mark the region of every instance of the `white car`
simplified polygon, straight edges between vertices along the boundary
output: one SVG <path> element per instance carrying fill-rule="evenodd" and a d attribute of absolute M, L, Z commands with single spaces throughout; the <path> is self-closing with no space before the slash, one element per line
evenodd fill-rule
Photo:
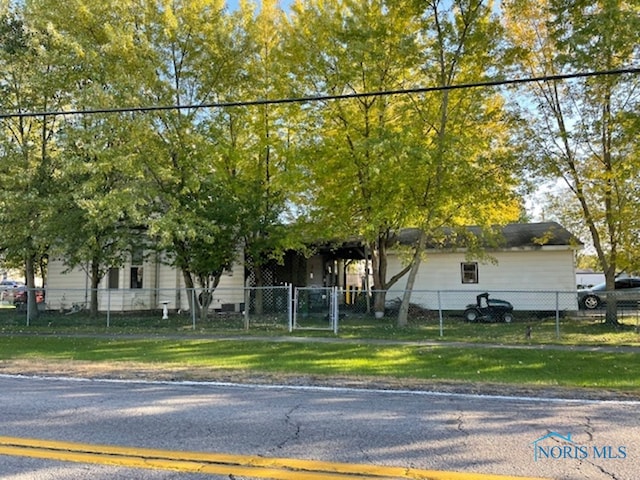
<path fill-rule="evenodd" d="M 22 291 L 26 290 L 25 283 L 9 279 L 4 280 L 0 281 L 0 300 L 5 301 L 12 301 L 14 297 L 16 292 Z"/>

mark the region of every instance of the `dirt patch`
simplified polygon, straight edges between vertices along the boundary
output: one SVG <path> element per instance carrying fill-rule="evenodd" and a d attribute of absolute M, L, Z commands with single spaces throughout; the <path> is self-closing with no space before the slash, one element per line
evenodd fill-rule
<path fill-rule="evenodd" d="M 155 381 L 179 382 L 184 381 L 218 382 L 302 386 L 319 386 L 370 389 L 430 391 L 434 392 L 468 394 L 599 400 L 633 400 L 640 401 L 640 392 L 617 391 L 586 388 L 581 389 L 543 386 L 527 386 L 473 382 L 437 381 L 410 378 L 331 376 L 262 373 L 250 371 L 227 370 L 160 364 L 149 364 L 126 362 L 38 361 L 29 360 L 0 360 L 0 374 L 32 376 Z"/>

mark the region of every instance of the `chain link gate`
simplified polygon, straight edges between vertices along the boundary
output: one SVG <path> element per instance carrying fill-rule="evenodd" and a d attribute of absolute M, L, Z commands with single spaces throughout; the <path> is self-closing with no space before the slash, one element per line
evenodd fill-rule
<path fill-rule="evenodd" d="M 337 335 L 338 327 L 338 287 L 296 287 L 294 294 L 294 305 L 292 322 L 290 326 L 290 332 L 296 329 L 301 330 L 327 330 L 332 331 Z"/>

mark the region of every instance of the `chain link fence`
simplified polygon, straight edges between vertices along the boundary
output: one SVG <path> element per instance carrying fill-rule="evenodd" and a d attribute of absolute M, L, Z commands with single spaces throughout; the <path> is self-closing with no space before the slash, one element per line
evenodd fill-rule
<path fill-rule="evenodd" d="M 58 326 L 84 328 L 115 327 L 191 330 L 244 330 L 254 328 L 287 330 L 291 322 L 291 288 L 287 286 L 276 287 L 233 289 L 217 289 L 209 293 L 201 289 L 96 289 L 57 289 L 51 288 L 4 292 L 0 293 L 0 326 Z M 36 298 L 37 312 L 32 312 L 33 306 L 26 299 L 34 293 Z"/>
<path fill-rule="evenodd" d="M 294 288 L 289 285 L 238 289 L 217 289 L 207 296 L 201 289 L 53 289 L 22 289 L 0 291 L 0 328 L 29 326 L 36 327 L 60 326 L 93 331 L 97 329 L 121 327 L 141 331 L 167 330 L 184 332 L 261 330 L 286 333 L 294 330 L 311 328 L 333 332 L 353 324 L 393 325 L 400 312 L 405 292 L 401 290 L 375 291 L 316 288 Z M 604 303 L 594 310 L 586 309 L 576 291 L 490 291 L 488 297 L 489 305 L 480 305 L 484 291 L 424 290 L 411 292 L 407 317 L 409 326 L 438 325 L 442 337 L 448 326 L 471 320 L 465 313 L 474 307 L 479 313 L 472 318 L 476 322 L 496 322 L 523 323 L 541 320 L 559 321 L 564 318 L 597 320 L 604 319 Z M 624 294 L 618 298 L 618 315 L 640 324 L 640 300 Z M 498 299 L 513 306 L 510 317 L 482 310 Z M 33 307 L 26 299 L 35 294 L 37 312 L 31 311 Z M 375 306 L 384 304 L 384 312 L 375 312 Z"/>

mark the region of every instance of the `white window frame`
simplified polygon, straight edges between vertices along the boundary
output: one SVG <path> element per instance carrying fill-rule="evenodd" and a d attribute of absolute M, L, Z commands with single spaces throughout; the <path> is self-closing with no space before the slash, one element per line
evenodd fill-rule
<path fill-rule="evenodd" d="M 477 262 L 461 262 L 461 280 L 462 284 L 475 284 L 479 283 L 479 270 Z"/>

